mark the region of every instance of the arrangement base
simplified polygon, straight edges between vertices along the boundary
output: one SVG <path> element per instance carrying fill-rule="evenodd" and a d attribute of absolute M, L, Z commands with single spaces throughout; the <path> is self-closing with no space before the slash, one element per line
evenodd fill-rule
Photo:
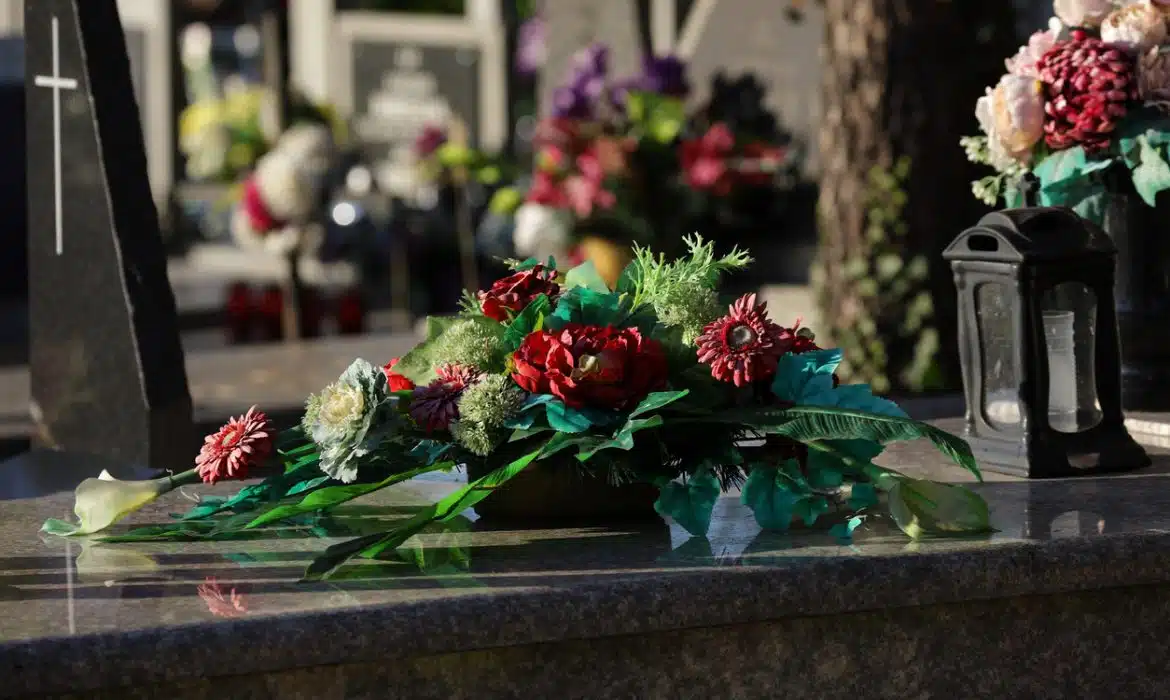
<path fill-rule="evenodd" d="M 659 490 L 651 484 L 637 483 L 615 486 L 600 478 L 590 477 L 570 467 L 556 464 L 537 464 L 524 471 L 500 487 L 490 496 L 475 506 L 475 511 L 482 518 L 497 521 L 552 522 L 563 524 L 587 524 L 623 522 L 660 522 L 661 518 L 654 509 Z M 491 471 L 482 467 L 468 466 L 468 479 L 477 479 Z"/>

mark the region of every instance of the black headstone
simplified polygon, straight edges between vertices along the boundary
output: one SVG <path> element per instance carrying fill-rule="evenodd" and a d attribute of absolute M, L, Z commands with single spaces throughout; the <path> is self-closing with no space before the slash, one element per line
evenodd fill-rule
<path fill-rule="evenodd" d="M 444 126 L 445 113 L 459 118 L 468 128 L 469 146 L 479 146 L 481 118 L 479 61 L 483 59 L 479 50 L 471 47 L 430 46 L 398 41 L 355 40 L 352 46 L 353 103 L 355 107 L 355 134 L 362 145 L 363 155 L 377 173 L 391 163 L 407 172 L 413 172 L 413 163 L 395 151 L 411 148 L 418 133 L 427 125 Z"/>
<path fill-rule="evenodd" d="M 124 35 L 115 0 L 39 0 L 25 3 L 27 114 L 27 178 L 29 195 L 30 373 L 37 444 L 53 449 L 100 455 L 149 467 L 180 469 L 191 464 L 192 409 L 180 342 L 174 297 L 168 281 L 157 216 L 148 180 L 145 148 Z"/>

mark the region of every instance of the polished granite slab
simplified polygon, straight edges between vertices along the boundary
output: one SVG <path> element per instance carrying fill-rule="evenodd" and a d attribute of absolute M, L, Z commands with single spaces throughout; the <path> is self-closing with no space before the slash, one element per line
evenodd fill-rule
<path fill-rule="evenodd" d="M 505 530 L 468 516 L 446 531 L 428 533 L 407 544 L 411 552 L 424 552 L 424 566 L 403 562 L 357 564 L 329 582 L 302 585 L 296 581 L 308 561 L 334 538 L 359 534 L 409 515 L 419 504 L 452 489 L 453 478 L 419 480 L 365 499 L 311 528 L 273 528 L 244 541 L 112 545 L 43 536 L 36 529 L 45 518 L 66 516 L 72 506 L 69 491 L 0 501 L 0 667 L 18 670 L 0 688 L 0 697 L 185 682 L 347 664 L 375 664 L 483 649 L 651 634 L 788 619 L 1170 582 L 1170 451 L 1153 450 L 1155 465 L 1142 473 L 1118 477 L 1026 482 L 991 474 L 979 488 L 990 504 L 997 533 L 983 538 L 912 543 L 883 522 L 866 523 L 846 545 L 819 530 L 763 534 L 734 496 L 720 499 L 708 539 L 690 538 L 676 525 Z M 969 476 L 940 462 L 928 444 L 894 445 L 883 461 L 912 474 L 965 482 Z M 231 484 L 174 493 L 131 519 L 134 525 L 163 522 L 200 494 L 231 492 Z"/>

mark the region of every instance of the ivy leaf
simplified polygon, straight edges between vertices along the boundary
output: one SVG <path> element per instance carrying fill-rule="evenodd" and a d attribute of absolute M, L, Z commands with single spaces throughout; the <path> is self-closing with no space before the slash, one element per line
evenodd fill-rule
<path fill-rule="evenodd" d="M 844 523 L 837 523 L 830 528 L 829 534 L 844 543 L 848 543 L 852 541 L 852 533 L 863 523 L 863 518 L 859 516 L 854 516 Z"/>
<path fill-rule="evenodd" d="M 657 513 L 671 518 L 689 533 L 698 537 L 704 537 L 708 531 L 713 510 L 721 491 L 718 481 L 709 469 L 704 468 L 692 475 L 685 484 L 671 481 L 663 485 L 654 506 Z"/>
<path fill-rule="evenodd" d="M 1042 191 L 1055 184 L 1078 178 L 1087 164 L 1085 150 L 1080 146 L 1052 152 L 1033 168 L 1033 173 L 1039 180 Z"/>
<path fill-rule="evenodd" d="M 512 352 L 519 348 L 527 336 L 539 328 L 543 318 L 548 312 L 551 306 L 549 298 L 542 293 L 526 306 L 512 321 L 506 328 L 503 338 L 504 347 L 507 352 Z"/>
<path fill-rule="evenodd" d="M 609 294 L 610 290 L 608 286 L 598 273 L 592 261 L 587 261 L 567 271 L 565 279 L 565 288 L 580 287 L 601 293 Z"/>
<path fill-rule="evenodd" d="M 1105 211 L 1111 197 L 1110 193 L 1101 191 L 1081 199 L 1073 208 L 1078 215 L 1087 220 L 1100 226 L 1104 226 Z"/>
<path fill-rule="evenodd" d="M 901 530 L 914 539 L 935 535 L 982 534 L 992 532 L 987 504 L 982 497 L 970 490 L 961 486 L 908 478 L 901 478 L 889 492 L 889 507 L 891 515 Z"/>
<path fill-rule="evenodd" d="M 446 443 L 434 440 L 420 440 L 409 452 L 410 456 L 422 461 L 427 465 L 433 465 L 454 446 L 450 443 Z"/>
<path fill-rule="evenodd" d="M 1140 164 L 1133 169 L 1133 180 L 1136 191 L 1149 206 L 1155 206 L 1157 194 L 1170 188 L 1170 166 L 1164 158 L 1160 149 L 1153 146 L 1144 134 L 1137 139 L 1140 151 Z"/>
<path fill-rule="evenodd" d="M 580 410 L 566 406 L 562 401 L 551 401 L 546 404 L 545 409 L 546 418 L 550 427 L 561 433 L 582 433 L 594 425 L 588 414 Z"/>
<path fill-rule="evenodd" d="M 878 501 L 877 491 L 873 485 L 868 483 L 859 482 L 852 485 L 849 501 L 849 507 L 854 510 L 860 510 L 877 505 Z"/>
<path fill-rule="evenodd" d="M 843 352 L 839 349 L 827 349 L 797 354 L 787 353 L 780 359 L 772 386 L 772 390 L 776 397 L 784 401 L 799 403 L 816 403 L 831 395 L 833 388 L 832 376 L 837 370 L 843 358 Z"/>
<path fill-rule="evenodd" d="M 765 530 L 786 531 L 790 528 L 797 504 L 808 495 L 807 490 L 803 493 L 798 492 L 799 486 L 781 468 L 770 466 L 754 465 L 741 491 L 740 502 L 751 510 L 758 525 Z M 785 464 L 791 466 L 791 461 Z"/>

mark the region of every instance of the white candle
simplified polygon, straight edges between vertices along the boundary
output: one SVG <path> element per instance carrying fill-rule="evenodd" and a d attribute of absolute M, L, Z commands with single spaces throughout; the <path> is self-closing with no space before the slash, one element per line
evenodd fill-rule
<path fill-rule="evenodd" d="M 1074 346 L 1074 312 L 1045 311 L 1042 316 L 1047 349 L 1049 388 L 1049 423 L 1054 429 L 1066 432 L 1075 432 L 1077 428 L 1076 421 L 1077 400 L 1076 369 Z"/>

